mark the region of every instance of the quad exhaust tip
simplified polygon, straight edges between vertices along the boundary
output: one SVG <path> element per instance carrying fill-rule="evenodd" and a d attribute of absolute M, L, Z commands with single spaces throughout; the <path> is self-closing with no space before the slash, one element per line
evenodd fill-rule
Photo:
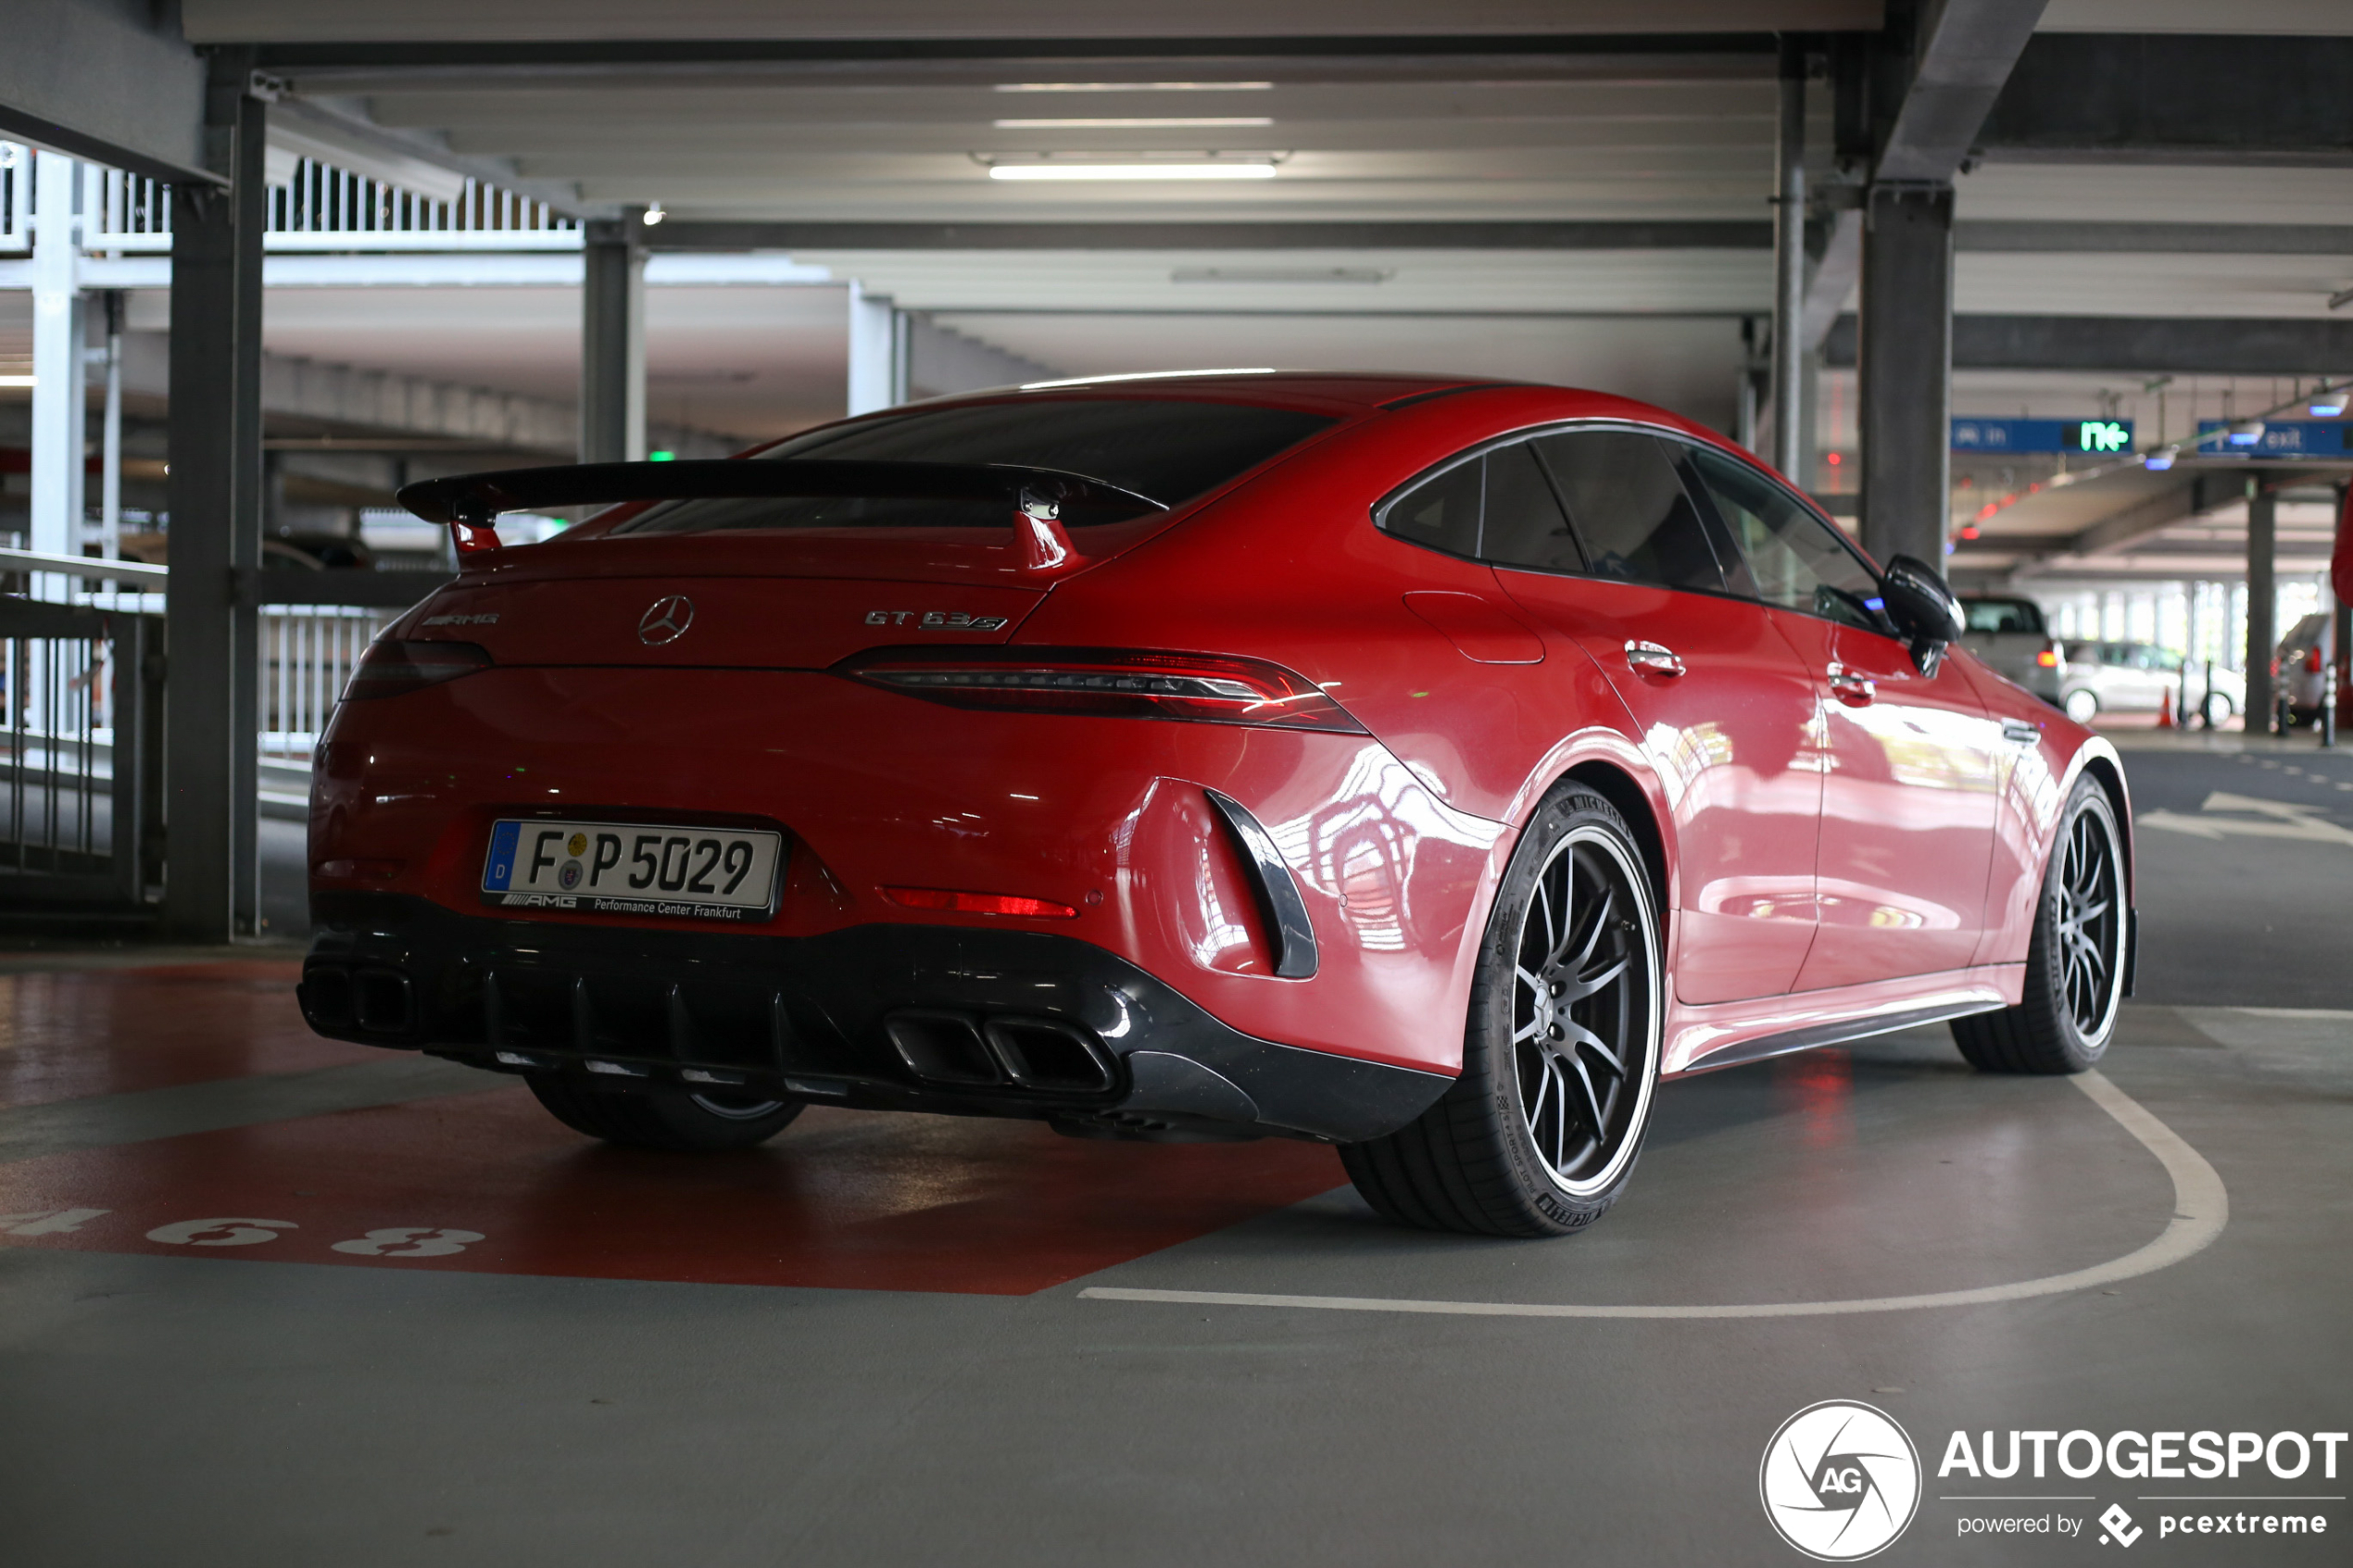
<path fill-rule="evenodd" d="M 1089 1096 L 1110 1093 L 1118 1077 L 1109 1052 L 1090 1029 L 1061 1019 L 1012 1015 L 988 1017 L 951 1010 L 903 1010 L 887 1015 L 884 1028 L 894 1048 L 910 1072 L 925 1083 L 948 1087 L 1010 1088 L 1035 1093 Z"/>

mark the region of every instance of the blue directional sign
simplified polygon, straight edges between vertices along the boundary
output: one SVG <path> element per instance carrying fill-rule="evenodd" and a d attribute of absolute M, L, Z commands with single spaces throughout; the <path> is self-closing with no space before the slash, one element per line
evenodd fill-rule
<path fill-rule="evenodd" d="M 2057 454 L 2122 455 L 2133 451 L 2134 426 L 2131 420 L 2086 420 L 1957 418 L 1952 420 L 1952 450 L 1958 452 L 2016 454 Z"/>
<path fill-rule="evenodd" d="M 2231 441 L 2225 434 L 2226 421 L 2208 420 L 2197 422 L 2198 456 L 2233 456 L 2276 458 L 2322 458 L 2341 459 L 2353 450 L 2347 441 L 2347 420 L 2265 420 L 2262 434 L 2254 442 L 2243 445 Z"/>

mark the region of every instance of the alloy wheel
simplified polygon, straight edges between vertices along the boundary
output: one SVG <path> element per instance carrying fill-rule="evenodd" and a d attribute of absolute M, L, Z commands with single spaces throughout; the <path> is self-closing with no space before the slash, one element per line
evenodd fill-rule
<path fill-rule="evenodd" d="M 1523 909 L 1515 961 L 1512 1040 L 1522 1124 L 1554 1183 L 1576 1197 L 1598 1192 L 1613 1182 L 1639 1142 L 1654 1082 L 1657 1028 L 1656 967 L 1634 868 L 1609 835 L 1581 828 L 1554 845 Z"/>
<path fill-rule="evenodd" d="M 2070 1022 L 2085 1040 L 2097 1041 L 2106 1036 L 2118 998 L 2117 972 L 2121 934 L 2118 853 L 2113 836 L 2099 813 L 2079 810 L 2070 827 L 2056 891 L 2055 925 L 2061 960 L 2062 991 Z"/>

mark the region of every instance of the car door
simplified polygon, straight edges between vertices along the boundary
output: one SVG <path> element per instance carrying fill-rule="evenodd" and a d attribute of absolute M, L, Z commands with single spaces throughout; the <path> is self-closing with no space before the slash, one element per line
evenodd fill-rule
<path fill-rule="evenodd" d="M 1816 683 L 1828 756 L 1816 876 L 1818 935 L 1795 987 L 1812 990 L 1966 967 L 1982 931 L 1997 813 L 1996 766 L 2004 741 L 1969 680 L 1949 661 L 1924 676 L 1879 613 L 1877 576 L 1828 521 L 1760 470 L 1724 454 L 1693 446 L 1688 459 L 1708 505 L 1743 563 L 1733 584 L 1759 598 Z"/>
<path fill-rule="evenodd" d="M 1724 571 L 1659 438 L 1636 429 L 1608 427 L 1563 430 L 1490 453 L 1483 552 L 1509 596 L 1550 630 L 1572 639 L 1601 667 L 1626 704 L 1669 800 L 1680 871 L 1673 975 L 1680 998 L 1703 1005 L 1788 991 L 1813 940 L 1812 879 L 1822 776 L 1810 735 L 1817 709 L 1811 679 L 1755 603 L 1726 596 Z"/>
<path fill-rule="evenodd" d="M 2137 711 L 2155 706 L 2145 691 L 2145 673 L 2137 667 L 2132 645 L 2125 643 L 2106 643 L 2101 646 L 2101 665 L 2097 688 L 2103 710 L 2114 712 Z"/>

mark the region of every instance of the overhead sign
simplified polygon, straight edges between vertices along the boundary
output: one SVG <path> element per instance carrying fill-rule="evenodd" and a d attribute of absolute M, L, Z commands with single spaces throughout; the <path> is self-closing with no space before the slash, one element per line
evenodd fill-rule
<path fill-rule="evenodd" d="M 2275 458 L 2316 457 L 2340 459 L 2353 450 L 2346 439 L 2348 421 L 2343 420 L 2265 420 L 2262 434 L 2253 444 L 2236 445 L 2220 433 L 2226 429 L 2225 421 L 2209 420 L 2197 422 L 2197 454 Z"/>
<path fill-rule="evenodd" d="M 2014 454 L 2070 454 L 2120 455 L 2133 451 L 2134 426 L 2131 420 L 2086 420 L 1957 418 L 1951 422 L 1953 451 Z"/>

